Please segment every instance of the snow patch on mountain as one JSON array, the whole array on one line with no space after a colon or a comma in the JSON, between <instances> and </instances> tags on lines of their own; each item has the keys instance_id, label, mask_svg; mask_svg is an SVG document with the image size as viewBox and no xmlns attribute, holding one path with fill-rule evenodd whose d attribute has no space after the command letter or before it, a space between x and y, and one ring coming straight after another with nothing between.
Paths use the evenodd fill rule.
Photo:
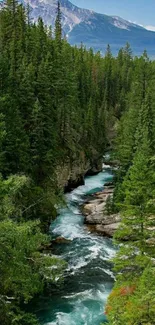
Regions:
<instances>
[{"instance_id":1,"label":"snow patch on mountain","mask_svg":"<svg viewBox=\"0 0 155 325\"><path fill-rule=\"evenodd\" d=\"M73 29L76 26L82 23L86 23L88 25L92 25L92 19L97 22L98 20L106 18L105 20L109 19L109 30L111 30L111 24L117 28L126 30L130 31L132 27L141 27L136 24L131 23L117 16L109 16L100 14L96 14L94 11L80 8L73 4L68 0L60 0L61 11L62 15L62 26L65 34L69 35L69 34ZM49 26L49 25L54 26L57 10L57 6L58 0L17 0L25 5L29 4L31 11L31 17L33 22L37 22L39 15L43 18L44 23ZM95 28L94 24L93 25Z\"/></svg>"},{"instance_id":2,"label":"snow patch on mountain","mask_svg":"<svg viewBox=\"0 0 155 325\"><path fill-rule=\"evenodd\" d=\"M78 46L82 41L88 48L93 47L95 51L100 50L103 54L108 43L116 53L120 47L124 46L126 42L129 42L135 53L143 52L144 48L150 49L154 56L155 42L155 26L141 26L136 23L122 19L121 17L115 16L110 16L93 12L95 11L80 8L73 4L68 0L60 0L62 23L63 35L67 36L71 45L77 44ZM57 0L17 0L25 6L29 2L32 23L33 22L37 23L39 17L42 17L45 25L54 27L57 11ZM5 6L5 0L0 0L0 9Z\"/></svg>"},{"instance_id":3,"label":"snow patch on mountain","mask_svg":"<svg viewBox=\"0 0 155 325\"><path fill-rule=\"evenodd\" d=\"M113 20L113 25L118 28L130 31L132 27L133 29L133 27L136 28L140 28L144 29L144 27L135 23L131 22L132 21L127 21L123 19L120 17L116 16L112 16Z\"/></svg>"},{"instance_id":4,"label":"snow patch on mountain","mask_svg":"<svg viewBox=\"0 0 155 325\"><path fill-rule=\"evenodd\" d=\"M128 25L121 22L117 19L115 21L114 19L113 25L118 28L123 29L129 30L130 32L129 26Z\"/></svg>"},{"instance_id":5,"label":"snow patch on mountain","mask_svg":"<svg viewBox=\"0 0 155 325\"><path fill-rule=\"evenodd\" d=\"M146 29L150 31L155 31L155 26L149 25L144 27L146 28Z\"/></svg>"},{"instance_id":6,"label":"snow patch on mountain","mask_svg":"<svg viewBox=\"0 0 155 325\"><path fill-rule=\"evenodd\" d=\"M65 34L69 34L75 26L79 24L84 21L88 20L89 18L93 13L92 11L85 9L83 9L79 8L67 0L60 0L61 11L62 17L62 26ZM38 17L40 16L42 17L45 24L54 26L57 10L57 5L58 1L56 0L18 0L18 1L23 3L24 5L28 3L29 3L31 11L31 15L32 21L37 22Z\"/></svg>"}]
</instances>

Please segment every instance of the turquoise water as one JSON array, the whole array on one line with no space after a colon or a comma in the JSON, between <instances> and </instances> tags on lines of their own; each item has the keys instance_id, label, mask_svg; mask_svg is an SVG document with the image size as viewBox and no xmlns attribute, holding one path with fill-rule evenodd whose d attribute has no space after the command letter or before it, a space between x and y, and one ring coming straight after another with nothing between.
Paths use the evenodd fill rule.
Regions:
<instances>
[{"instance_id":1,"label":"turquoise water","mask_svg":"<svg viewBox=\"0 0 155 325\"><path fill-rule=\"evenodd\" d=\"M103 172L95 176L86 177L84 186L80 186L71 193L66 194L67 208L61 210L58 217L51 227L51 231L54 237L64 237L72 241L70 243L56 246L55 253L60 256L68 262L68 268L66 272L65 279L63 287L57 288L52 292L51 297L42 301L41 311L39 313L41 321L43 325L99 325L106 321L104 310L107 298L112 288L114 281L114 277L111 268L110 260L115 254L115 249L110 239L104 238L90 233L84 224L84 218L80 212L80 206L84 199L84 195L99 191L103 188L104 183L113 179L110 170L103 170Z\"/></svg>"}]
</instances>

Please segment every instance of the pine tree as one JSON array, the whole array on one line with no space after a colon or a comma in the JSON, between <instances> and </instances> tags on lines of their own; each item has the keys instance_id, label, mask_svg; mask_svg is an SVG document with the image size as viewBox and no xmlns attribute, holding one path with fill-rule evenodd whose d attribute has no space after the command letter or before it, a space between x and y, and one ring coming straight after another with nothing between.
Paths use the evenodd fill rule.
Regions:
<instances>
[{"instance_id":1,"label":"pine tree","mask_svg":"<svg viewBox=\"0 0 155 325\"><path fill-rule=\"evenodd\" d=\"M62 37L62 31L61 20L61 16L60 1L58 1L57 12L57 14L55 22L55 28L54 35L55 33L56 46L58 51L61 51Z\"/></svg>"},{"instance_id":2,"label":"pine tree","mask_svg":"<svg viewBox=\"0 0 155 325\"><path fill-rule=\"evenodd\" d=\"M128 324L154 324L154 301L153 297L154 291L154 286L149 284L154 278L154 258L155 254L154 245L154 216L155 212L154 201L154 156L154 122L154 110L150 88L151 80L148 79L150 68L150 64L145 53L136 65L136 79L138 83L136 87L137 93L133 94L135 107L130 108L122 119L120 132L118 140L119 146L119 153L124 171L119 188L121 195L116 195L117 200L122 216L122 220L121 225L115 236L117 243L121 244L120 248L115 260L115 269L118 273L116 284L112 293L109 298L106 312L111 324L115 323L121 325ZM150 281L147 281L148 274L150 274Z\"/></svg>"}]
</instances>

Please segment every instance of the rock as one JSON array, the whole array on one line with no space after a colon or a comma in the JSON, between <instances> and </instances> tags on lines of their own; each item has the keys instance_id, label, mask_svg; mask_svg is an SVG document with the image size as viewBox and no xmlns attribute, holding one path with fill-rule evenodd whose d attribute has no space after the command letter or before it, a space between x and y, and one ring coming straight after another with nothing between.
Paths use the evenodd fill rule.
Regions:
<instances>
[{"instance_id":1,"label":"rock","mask_svg":"<svg viewBox=\"0 0 155 325\"><path fill-rule=\"evenodd\" d=\"M96 233L100 235L105 236L112 238L115 232L119 227L120 223L118 223L120 222L108 225L87 225L88 230L92 233Z\"/></svg>"},{"instance_id":2,"label":"rock","mask_svg":"<svg viewBox=\"0 0 155 325\"><path fill-rule=\"evenodd\" d=\"M102 212L105 206L105 201L97 200L92 201L94 202L84 205L83 209L83 213L86 217L91 215L92 217L98 214L100 214L100 212Z\"/></svg>"},{"instance_id":3,"label":"rock","mask_svg":"<svg viewBox=\"0 0 155 325\"><path fill-rule=\"evenodd\" d=\"M83 176L78 176L76 180L69 180L67 184L67 185L64 186L64 191L65 193L70 192L79 186L81 186L85 184L84 180L84 176L82 175Z\"/></svg>"},{"instance_id":4,"label":"rock","mask_svg":"<svg viewBox=\"0 0 155 325\"><path fill-rule=\"evenodd\" d=\"M92 233L96 233L97 232L96 228L97 226L96 225L92 225L88 224L87 227L88 230Z\"/></svg>"},{"instance_id":5,"label":"rock","mask_svg":"<svg viewBox=\"0 0 155 325\"><path fill-rule=\"evenodd\" d=\"M100 224L102 224L102 214L92 214L94 215L91 214L85 217L85 224L95 225Z\"/></svg>"},{"instance_id":6,"label":"rock","mask_svg":"<svg viewBox=\"0 0 155 325\"><path fill-rule=\"evenodd\" d=\"M106 165L109 165L111 167L118 167L120 164L121 163L117 160L112 160L114 161L110 160L105 160L102 162Z\"/></svg>"},{"instance_id":7,"label":"rock","mask_svg":"<svg viewBox=\"0 0 155 325\"><path fill-rule=\"evenodd\" d=\"M102 213L92 215L92 214L89 215L85 217L85 224L98 225L110 225L114 223L119 223L120 221L120 216L119 214L109 215L110 216L106 215L105 215L102 211Z\"/></svg>"},{"instance_id":8,"label":"rock","mask_svg":"<svg viewBox=\"0 0 155 325\"><path fill-rule=\"evenodd\" d=\"M101 234L109 237L113 237L113 236L115 232L119 227L120 223L118 221L117 223L113 223L108 225L97 225L96 227L96 231Z\"/></svg>"},{"instance_id":9,"label":"rock","mask_svg":"<svg viewBox=\"0 0 155 325\"><path fill-rule=\"evenodd\" d=\"M83 205L81 209L83 214L85 215L83 216L89 216L87 215L91 214L92 210L91 205L92 204L88 203L84 205L84 207Z\"/></svg>"},{"instance_id":10,"label":"rock","mask_svg":"<svg viewBox=\"0 0 155 325\"><path fill-rule=\"evenodd\" d=\"M94 195L94 197L98 199L98 198L104 201L106 201L108 195L113 194L114 189L107 189L109 188L105 189L104 190L103 192L99 192Z\"/></svg>"},{"instance_id":11,"label":"rock","mask_svg":"<svg viewBox=\"0 0 155 325\"><path fill-rule=\"evenodd\" d=\"M151 246L149 247L154 247L155 245L155 238L150 238L146 240L147 245Z\"/></svg>"},{"instance_id":12,"label":"rock","mask_svg":"<svg viewBox=\"0 0 155 325\"><path fill-rule=\"evenodd\" d=\"M90 231L91 232L95 232L102 235L106 236L111 237L115 234L114 233L118 228L120 224L121 219L119 214L114 214L108 215L105 211L106 201L108 197L113 195L113 191L115 190L107 187L106 189L93 195L91 199L86 203L84 205L82 209L83 213L85 217L85 223ZM110 185L111 187L111 183L109 183Z\"/></svg>"},{"instance_id":13,"label":"rock","mask_svg":"<svg viewBox=\"0 0 155 325\"><path fill-rule=\"evenodd\" d=\"M81 151L78 156L78 157L74 155L72 158L66 157L66 161L61 164L56 168L56 172L57 184L59 188L65 189L65 192L68 192L81 185L84 185L84 178L86 174L93 175L98 173L103 170L102 169L102 160L99 156L99 155L96 151L92 152L92 158L90 161L86 156L86 154L82 151Z\"/></svg>"},{"instance_id":14,"label":"rock","mask_svg":"<svg viewBox=\"0 0 155 325\"><path fill-rule=\"evenodd\" d=\"M71 243L71 240L69 240L63 237L59 237L55 239L51 242L53 243L60 244L67 244Z\"/></svg>"},{"instance_id":15,"label":"rock","mask_svg":"<svg viewBox=\"0 0 155 325\"><path fill-rule=\"evenodd\" d=\"M88 202L83 205L82 210L83 213L86 217L86 221L88 215L90 219L92 216L92 219L96 218L97 215L100 215L100 219L102 217L103 211L105 207L108 196L113 194L113 190L111 189L100 192L98 192L92 196L92 199ZM92 221L91 223L93 223Z\"/></svg>"},{"instance_id":16,"label":"rock","mask_svg":"<svg viewBox=\"0 0 155 325\"><path fill-rule=\"evenodd\" d=\"M102 166L102 159L98 159L98 160L93 162L92 164L91 162L91 167L87 172L85 176L92 176L97 174L102 171L103 167Z\"/></svg>"},{"instance_id":17,"label":"rock","mask_svg":"<svg viewBox=\"0 0 155 325\"><path fill-rule=\"evenodd\" d=\"M104 187L111 187L109 188L113 187L114 189L114 183L112 182L106 182L104 185Z\"/></svg>"}]
</instances>

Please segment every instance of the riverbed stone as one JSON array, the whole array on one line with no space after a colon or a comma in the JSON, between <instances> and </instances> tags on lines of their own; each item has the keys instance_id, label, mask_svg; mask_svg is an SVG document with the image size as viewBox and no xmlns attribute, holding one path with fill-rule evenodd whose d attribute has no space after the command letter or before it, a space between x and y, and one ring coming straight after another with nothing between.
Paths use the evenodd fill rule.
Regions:
<instances>
[{"instance_id":1,"label":"riverbed stone","mask_svg":"<svg viewBox=\"0 0 155 325\"><path fill-rule=\"evenodd\" d=\"M69 240L63 237L59 237L55 239L51 242L53 243L58 244L67 244L71 243L71 240Z\"/></svg>"},{"instance_id":2,"label":"riverbed stone","mask_svg":"<svg viewBox=\"0 0 155 325\"><path fill-rule=\"evenodd\" d=\"M114 188L114 183L112 182L106 182L104 185L104 189L106 187L110 188Z\"/></svg>"},{"instance_id":3,"label":"riverbed stone","mask_svg":"<svg viewBox=\"0 0 155 325\"><path fill-rule=\"evenodd\" d=\"M85 217L85 223L90 231L91 232L95 232L102 235L110 237L114 237L113 236L115 232L118 228L120 224L121 218L120 219L120 214L115 214L107 215L106 210L105 212L106 201L109 196L112 197L114 189L115 188L111 188L111 183L108 183L109 187L108 186L101 192L95 193L90 200L85 203L82 209L82 211Z\"/></svg>"},{"instance_id":4,"label":"riverbed stone","mask_svg":"<svg viewBox=\"0 0 155 325\"><path fill-rule=\"evenodd\" d=\"M119 223L118 222L116 223L112 223L108 225L97 225L96 227L96 231L101 234L109 237L113 237L113 236L115 232L119 227Z\"/></svg>"}]
</instances>

